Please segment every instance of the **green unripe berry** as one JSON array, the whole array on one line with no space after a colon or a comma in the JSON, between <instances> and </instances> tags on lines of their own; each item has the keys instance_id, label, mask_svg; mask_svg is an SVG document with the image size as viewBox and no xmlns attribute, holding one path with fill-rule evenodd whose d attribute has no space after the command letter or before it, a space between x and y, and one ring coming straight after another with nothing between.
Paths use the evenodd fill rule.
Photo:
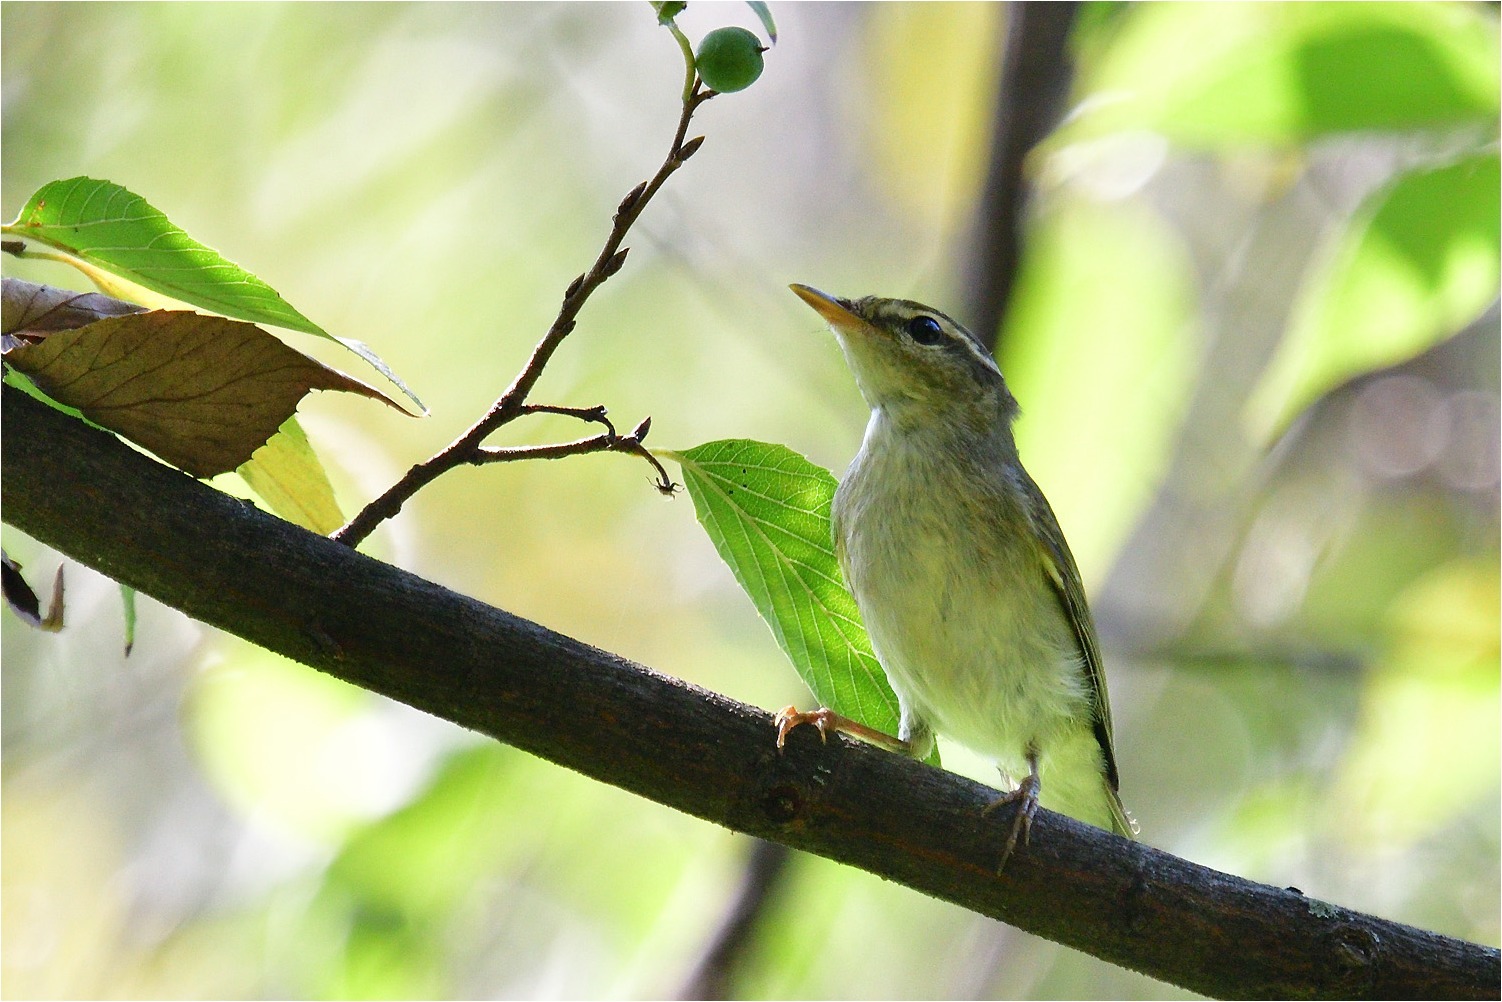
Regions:
<instances>
[{"instance_id":1,"label":"green unripe berry","mask_svg":"<svg viewBox=\"0 0 1502 1002\"><path fill-rule=\"evenodd\" d=\"M757 80L765 67L759 38L749 30L739 27L722 27L711 32L701 41L695 57L696 70L705 85L718 92L729 93L745 89Z\"/></svg>"}]
</instances>

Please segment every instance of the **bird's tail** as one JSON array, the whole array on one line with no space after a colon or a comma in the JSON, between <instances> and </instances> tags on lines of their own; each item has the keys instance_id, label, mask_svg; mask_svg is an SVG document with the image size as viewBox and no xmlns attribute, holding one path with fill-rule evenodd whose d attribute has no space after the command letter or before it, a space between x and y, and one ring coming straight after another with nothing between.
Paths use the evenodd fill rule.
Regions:
<instances>
[{"instance_id":1,"label":"bird's tail","mask_svg":"<svg viewBox=\"0 0 1502 1002\"><path fill-rule=\"evenodd\" d=\"M1133 840L1140 833L1140 827L1124 806L1117 791L1107 783L1106 786L1112 821L1112 829L1114 833Z\"/></svg>"}]
</instances>

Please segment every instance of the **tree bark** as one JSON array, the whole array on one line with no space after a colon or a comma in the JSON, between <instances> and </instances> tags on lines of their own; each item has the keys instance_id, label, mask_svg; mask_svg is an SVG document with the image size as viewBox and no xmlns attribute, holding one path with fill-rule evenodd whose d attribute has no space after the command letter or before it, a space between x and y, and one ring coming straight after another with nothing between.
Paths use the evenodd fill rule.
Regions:
<instances>
[{"instance_id":1,"label":"tree bark","mask_svg":"<svg viewBox=\"0 0 1502 1002\"><path fill-rule=\"evenodd\" d=\"M1496 998L1502 970L1497 950L1404 926L1214 871L1043 810L1034 821L1030 846L1015 854L1000 877L993 870L1011 818L1006 810L982 814L996 792L964 778L836 736L823 746L811 727L794 731L785 754L776 752L770 714L660 674L461 595L270 516L131 449L109 436L6 387L0 504L6 521L68 555L201 620L300 662L697 817L858 867L1142 973L1203 993L1227 997Z\"/></svg>"}]
</instances>

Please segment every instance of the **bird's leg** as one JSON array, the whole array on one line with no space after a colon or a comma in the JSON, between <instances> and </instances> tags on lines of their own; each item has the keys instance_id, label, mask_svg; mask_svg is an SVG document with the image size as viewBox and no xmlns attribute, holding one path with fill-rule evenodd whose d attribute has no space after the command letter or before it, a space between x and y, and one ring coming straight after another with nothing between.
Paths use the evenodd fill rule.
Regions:
<instances>
[{"instance_id":1,"label":"bird's leg","mask_svg":"<svg viewBox=\"0 0 1502 1002\"><path fill-rule=\"evenodd\" d=\"M984 808L982 813L987 814L1004 804L1017 803L1013 824L996 869L997 874L1001 872L1018 844L1019 837L1024 845L1029 844L1031 823L1037 811L1041 784L1038 766L1038 750L1030 745L1026 755L1030 771L1015 790L1005 794Z\"/></svg>"},{"instance_id":2,"label":"bird's leg","mask_svg":"<svg viewBox=\"0 0 1502 1002\"><path fill-rule=\"evenodd\" d=\"M800 711L790 705L778 712L774 719L777 729L776 747L783 748L787 733L801 724L809 723L815 725L819 731L821 740L827 740L827 734L830 730L843 732L888 750L904 754L911 754L911 744L906 741L839 715L826 707L811 711Z\"/></svg>"}]
</instances>

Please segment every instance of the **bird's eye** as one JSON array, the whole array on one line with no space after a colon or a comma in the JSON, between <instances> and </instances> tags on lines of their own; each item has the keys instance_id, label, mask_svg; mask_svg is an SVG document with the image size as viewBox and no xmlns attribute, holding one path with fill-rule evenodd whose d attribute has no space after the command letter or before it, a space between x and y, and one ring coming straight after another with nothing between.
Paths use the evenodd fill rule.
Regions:
<instances>
[{"instance_id":1,"label":"bird's eye","mask_svg":"<svg viewBox=\"0 0 1502 1002\"><path fill-rule=\"evenodd\" d=\"M935 345L942 339L942 329L937 320L930 316L924 315L918 315L907 322L906 329L908 335L917 343L923 345Z\"/></svg>"}]
</instances>

